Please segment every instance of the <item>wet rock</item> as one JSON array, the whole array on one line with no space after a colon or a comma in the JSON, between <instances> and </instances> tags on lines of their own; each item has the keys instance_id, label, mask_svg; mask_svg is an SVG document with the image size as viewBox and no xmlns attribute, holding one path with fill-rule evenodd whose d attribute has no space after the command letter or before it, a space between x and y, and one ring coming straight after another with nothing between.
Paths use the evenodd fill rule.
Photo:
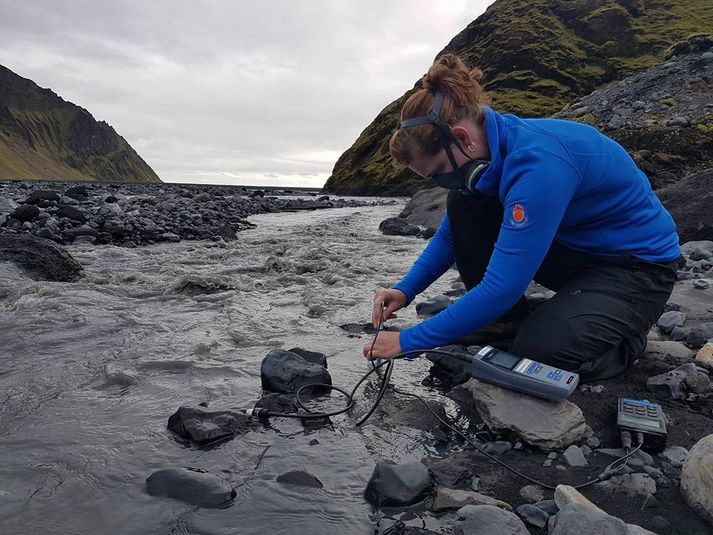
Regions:
<instances>
[{"instance_id":1,"label":"wet rock","mask_svg":"<svg viewBox=\"0 0 713 535\"><path fill-rule=\"evenodd\" d=\"M566 463L571 467L585 467L589 464L585 457L583 452L578 446L574 445L570 445L563 453L563 457Z\"/></svg>"},{"instance_id":2,"label":"wet rock","mask_svg":"<svg viewBox=\"0 0 713 535\"><path fill-rule=\"evenodd\" d=\"M422 460L428 467L428 469L436 485L449 488L467 488L470 486L472 490L479 490L471 487L474 479L474 474L470 467L471 460L470 457L464 459L462 456L454 455L444 459L435 460L428 458Z\"/></svg>"},{"instance_id":3,"label":"wet rock","mask_svg":"<svg viewBox=\"0 0 713 535\"><path fill-rule=\"evenodd\" d=\"M506 502L472 491L458 489L438 488L436 494L432 508L433 512L440 512L448 510L459 509L467 505L488 505L497 507L508 510L512 510L512 506Z\"/></svg>"},{"instance_id":4,"label":"wet rock","mask_svg":"<svg viewBox=\"0 0 713 535\"><path fill-rule=\"evenodd\" d=\"M431 317L446 309L451 303L450 298L444 295L440 295L423 302L419 302L416 306L416 312L418 316L425 317Z\"/></svg>"},{"instance_id":5,"label":"wet rock","mask_svg":"<svg viewBox=\"0 0 713 535\"><path fill-rule=\"evenodd\" d=\"M324 368L328 368L327 358L325 354L318 352L306 350L302 348L297 347L287 350L297 354L306 360L324 367Z\"/></svg>"},{"instance_id":6,"label":"wet rock","mask_svg":"<svg viewBox=\"0 0 713 535\"><path fill-rule=\"evenodd\" d=\"M180 407L174 414L169 417L167 428L175 434L200 446L206 445L231 438L248 432L255 424L253 420L243 414L229 411L220 411L210 412L195 408L185 407Z\"/></svg>"},{"instance_id":7,"label":"wet rock","mask_svg":"<svg viewBox=\"0 0 713 535\"><path fill-rule=\"evenodd\" d=\"M25 222L34 221L40 214L40 209L33 205L27 204L17 207L9 216L21 222Z\"/></svg>"},{"instance_id":8,"label":"wet rock","mask_svg":"<svg viewBox=\"0 0 713 535\"><path fill-rule=\"evenodd\" d=\"M657 490L656 483L652 477L645 473L634 473L617 476L613 476L608 480L597 484L597 487L609 492L623 494L628 497L640 496L644 497L650 494L656 494Z\"/></svg>"},{"instance_id":9,"label":"wet rock","mask_svg":"<svg viewBox=\"0 0 713 535\"><path fill-rule=\"evenodd\" d=\"M713 322L707 322L698 325L691 328L686 339L686 343L693 348L699 348L706 344L709 340L713 340Z\"/></svg>"},{"instance_id":10,"label":"wet rock","mask_svg":"<svg viewBox=\"0 0 713 535\"><path fill-rule=\"evenodd\" d=\"M227 503L234 499L237 493L230 483L217 476L201 470L188 468L173 468L156 471L147 478L147 492L154 496L164 496L179 500L200 507L217 507Z\"/></svg>"},{"instance_id":11,"label":"wet rock","mask_svg":"<svg viewBox=\"0 0 713 535\"><path fill-rule=\"evenodd\" d=\"M276 480L279 482L293 485L314 488L323 488L322 482L315 476L304 471L291 471L277 476Z\"/></svg>"},{"instance_id":12,"label":"wet rock","mask_svg":"<svg viewBox=\"0 0 713 535\"><path fill-rule=\"evenodd\" d=\"M531 484L533 485L527 485L521 488L519 492L520 495L525 502L532 504L538 502L544 501L544 489L538 485Z\"/></svg>"},{"instance_id":13,"label":"wet rock","mask_svg":"<svg viewBox=\"0 0 713 535\"><path fill-rule=\"evenodd\" d=\"M554 403L536 398L473 379L471 379L463 386L472 393L476 408L482 419L491 430L509 432L531 445L547 450L560 449L585 438L586 434L586 423L579 407L569 401Z\"/></svg>"},{"instance_id":14,"label":"wet rock","mask_svg":"<svg viewBox=\"0 0 713 535\"><path fill-rule=\"evenodd\" d=\"M697 442L690 451L681 471L681 492L689 506L703 518L713 524L713 434L710 434Z\"/></svg>"},{"instance_id":15,"label":"wet rock","mask_svg":"<svg viewBox=\"0 0 713 535\"><path fill-rule=\"evenodd\" d=\"M662 452L659 455L666 460L675 467L681 467L684 463L690 452L686 448L679 446L670 446Z\"/></svg>"},{"instance_id":16,"label":"wet rock","mask_svg":"<svg viewBox=\"0 0 713 535\"><path fill-rule=\"evenodd\" d=\"M550 516L548 513L534 505L528 504L524 504L517 507L517 514L527 523L539 528L546 526Z\"/></svg>"},{"instance_id":17,"label":"wet rock","mask_svg":"<svg viewBox=\"0 0 713 535\"><path fill-rule=\"evenodd\" d=\"M399 215L400 218L405 218L408 223L417 226L422 226L428 229L437 229L446 212L446 205L448 190L438 187L418 191L407 203L403 210Z\"/></svg>"},{"instance_id":18,"label":"wet rock","mask_svg":"<svg viewBox=\"0 0 713 535\"><path fill-rule=\"evenodd\" d=\"M339 327L351 335L362 335L360 334L372 335L376 334L376 330L371 323L350 323L348 324L343 324L339 326ZM396 332L401 330L396 327L387 325L383 327L383 331Z\"/></svg>"},{"instance_id":19,"label":"wet rock","mask_svg":"<svg viewBox=\"0 0 713 535\"><path fill-rule=\"evenodd\" d=\"M66 251L55 243L49 240L28 235L1 234L0 239L0 260L11 261L36 280L43 280L67 282L74 282L80 278L82 271L81 265Z\"/></svg>"},{"instance_id":20,"label":"wet rock","mask_svg":"<svg viewBox=\"0 0 713 535\"><path fill-rule=\"evenodd\" d=\"M389 218L382 221L379 226L379 230L386 235L411 236L415 236L419 234L420 230L418 227L410 224L404 219L396 217L397 218Z\"/></svg>"},{"instance_id":21,"label":"wet rock","mask_svg":"<svg viewBox=\"0 0 713 535\"><path fill-rule=\"evenodd\" d=\"M664 313L658 318L657 325L665 332L669 334L674 327L679 327L683 326L686 320L686 316L683 312L677 311L669 311Z\"/></svg>"},{"instance_id":22,"label":"wet rock","mask_svg":"<svg viewBox=\"0 0 713 535\"><path fill-rule=\"evenodd\" d=\"M442 424L419 400L413 400L387 406L383 405L379 407L380 412L389 423L427 431L433 431L439 428ZM433 400L427 400L428 406L441 418L445 420L447 416L445 409L441 403Z\"/></svg>"},{"instance_id":23,"label":"wet rock","mask_svg":"<svg viewBox=\"0 0 713 535\"><path fill-rule=\"evenodd\" d=\"M471 379L472 375L470 371L470 366L465 362L455 358L445 355L439 353L427 352L425 357L434 364L429 372L430 376L435 379L446 388L450 388L454 386L462 384ZM463 346L457 345L451 345L440 348L445 351L468 354L470 351Z\"/></svg>"},{"instance_id":24,"label":"wet rock","mask_svg":"<svg viewBox=\"0 0 713 535\"><path fill-rule=\"evenodd\" d=\"M299 410L293 398L287 395L278 393L266 393L255 404L255 408L262 408L273 412L286 414L295 413Z\"/></svg>"},{"instance_id":25,"label":"wet rock","mask_svg":"<svg viewBox=\"0 0 713 535\"><path fill-rule=\"evenodd\" d=\"M529 532L521 520L514 514L497 507L489 505L468 505L458 511L458 518L463 521L455 526L455 531L456 535L529 535Z\"/></svg>"},{"instance_id":26,"label":"wet rock","mask_svg":"<svg viewBox=\"0 0 713 535\"><path fill-rule=\"evenodd\" d=\"M694 361L697 366L713 371L713 343L709 342L704 345L697 353Z\"/></svg>"},{"instance_id":27,"label":"wet rock","mask_svg":"<svg viewBox=\"0 0 713 535\"><path fill-rule=\"evenodd\" d=\"M56 217L65 217L84 224L87 220L87 218L81 210L72 206L63 205L57 210Z\"/></svg>"},{"instance_id":28,"label":"wet rock","mask_svg":"<svg viewBox=\"0 0 713 535\"><path fill-rule=\"evenodd\" d=\"M324 366L310 362L296 353L279 349L275 349L269 352L262 362L261 367L261 374L262 386L264 390L281 393L294 393L302 386L310 384L332 384L331 376Z\"/></svg>"},{"instance_id":29,"label":"wet rock","mask_svg":"<svg viewBox=\"0 0 713 535\"><path fill-rule=\"evenodd\" d=\"M390 506L396 507L414 504L421 501L429 495L432 487L432 481L428 470L423 464L416 462L395 465L392 461L382 461L377 464L368 483L363 496L368 502L377 507Z\"/></svg>"}]
</instances>

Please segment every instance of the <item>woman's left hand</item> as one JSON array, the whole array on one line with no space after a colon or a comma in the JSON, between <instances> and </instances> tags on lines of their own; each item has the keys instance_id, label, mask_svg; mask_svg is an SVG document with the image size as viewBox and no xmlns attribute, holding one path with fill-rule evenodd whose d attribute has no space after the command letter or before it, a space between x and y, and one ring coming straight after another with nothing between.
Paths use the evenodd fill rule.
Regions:
<instances>
[{"instance_id":1,"label":"woman's left hand","mask_svg":"<svg viewBox=\"0 0 713 535\"><path fill-rule=\"evenodd\" d=\"M364 357L371 361L378 359L390 359L402 352L399 339L399 332L387 331L380 331L372 350L373 341L366 344L363 348Z\"/></svg>"}]
</instances>

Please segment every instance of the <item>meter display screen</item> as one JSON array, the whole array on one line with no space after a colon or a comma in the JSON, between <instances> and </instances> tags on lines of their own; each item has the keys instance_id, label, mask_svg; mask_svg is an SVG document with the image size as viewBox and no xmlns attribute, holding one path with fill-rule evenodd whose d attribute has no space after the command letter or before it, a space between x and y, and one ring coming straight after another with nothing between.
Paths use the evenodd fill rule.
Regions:
<instances>
[{"instance_id":1,"label":"meter display screen","mask_svg":"<svg viewBox=\"0 0 713 535\"><path fill-rule=\"evenodd\" d=\"M488 362L496 365L502 367L510 369L514 368L517 363L521 360L520 358L510 354L502 352L498 352L489 358L488 357Z\"/></svg>"}]
</instances>

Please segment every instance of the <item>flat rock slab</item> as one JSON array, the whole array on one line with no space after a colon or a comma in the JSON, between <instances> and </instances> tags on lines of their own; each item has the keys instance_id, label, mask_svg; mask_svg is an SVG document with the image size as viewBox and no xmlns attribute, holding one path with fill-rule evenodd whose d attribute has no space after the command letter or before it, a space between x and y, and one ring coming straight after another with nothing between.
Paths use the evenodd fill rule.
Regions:
<instances>
[{"instance_id":1,"label":"flat rock slab","mask_svg":"<svg viewBox=\"0 0 713 535\"><path fill-rule=\"evenodd\" d=\"M584 416L578 406L569 401L554 403L492 385L472 378L462 386L472 393L476 409L485 423L491 430L512 433L527 443L545 450L562 449L584 438L587 434Z\"/></svg>"},{"instance_id":2,"label":"flat rock slab","mask_svg":"<svg viewBox=\"0 0 713 535\"><path fill-rule=\"evenodd\" d=\"M236 491L229 482L217 476L201 470L186 468L173 468L156 471L147 478L147 492L154 496L163 496L173 498L200 507L217 507L227 503L234 499L236 495Z\"/></svg>"},{"instance_id":3,"label":"flat rock slab","mask_svg":"<svg viewBox=\"0 0 713 535\"><path fill-rule=\"evenodd\" d=\"M36 237L29 235L0 234L0 261L10 261L14 263L35 280L43 280L63 282L75 282L80 278L82 271L82 266L63 248L50 240Z\"/></svg>"},{"instance_id":4,"label":"flat rock slab","mask_svg":"<svg viewBox=\"0 0 713 535\"><path fill-rule=\"evenodd\" d=\"M460 509L467 505L489 505L501 508L507 510L512 510L512 506L505 502L477 492L465 490L444 488L438 488L432 508L433 512L440 512L448 510Z\"/></svg>"}]
</instances>

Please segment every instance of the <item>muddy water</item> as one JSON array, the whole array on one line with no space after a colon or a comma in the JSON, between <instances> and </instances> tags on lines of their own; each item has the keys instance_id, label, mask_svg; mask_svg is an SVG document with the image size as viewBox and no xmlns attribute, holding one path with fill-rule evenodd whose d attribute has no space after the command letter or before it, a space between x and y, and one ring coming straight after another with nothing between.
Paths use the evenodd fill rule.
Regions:
<instances>
[{"instance_id":1,"label":"muddy water","mask_svg":"<svg viewBox=\"0 0 713 535\"><path fill-rule=\"evenodd\" d=\"M268 214L250 218L257 226L226 246L210 242L187 242L128 249L110 246L76 246L67 248L86 268L83 279L74 284L31 281L10 264L0 264L0 532L5 534L186 533L215 534L370 533L373 527L362 493L376 461L414 459L439 453L434 436L380 416L359 430L353 425L373 397L373 387L359 394L356 413L333 418L334 427L308 432L295 420L275 420L272 425L207 450L188 447L173 439L166 429L167 418L179 406L208 402L211 409L248 408L260 397L260 360L273 348L298 346L326 353L334 384L351 387L367 368L360 349L369 338L352 338L338 325L368 321L373 289L396 282L425 244L422 239L382 236L377 230L378 222L399 212L399 205L290 214ZM155 470L178 466L199 467L227 478L239 492L233 504L221 509L198 509L170 499L152 497L145 492L145 478ZM402 363L393 374L398 385L443 401L443 397L419 385L428 367L426 362ZM290 470L306 470L322 480L324 489L310 489L277 483L275 476ZM456 275L450 274L425 295L440 294ZM402 326L417 321L412 306L395 323ZM387 396L383 403L406 405L418 401Z\"/></svg>"}]
</instances>

